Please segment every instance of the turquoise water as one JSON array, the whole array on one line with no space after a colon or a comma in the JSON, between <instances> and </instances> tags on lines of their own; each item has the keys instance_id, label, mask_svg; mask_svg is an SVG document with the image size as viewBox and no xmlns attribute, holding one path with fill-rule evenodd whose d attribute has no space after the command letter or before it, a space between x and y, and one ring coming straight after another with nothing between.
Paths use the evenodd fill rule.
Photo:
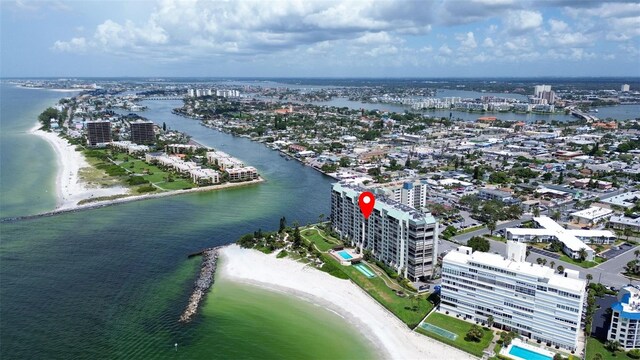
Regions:
<instances>
[{"instance_id":1,"label":"turquoise water","mask_svg":"<svg viewBox=\"0 0 640 360\"><path fill-rule=\"evenodd\" d=\"M172 104L149 101L154 121L186 130L202 143L222 149L256 167L268 181L257 186L147 200L90 210L0 224L0 359L123 359L300 358L305 348L312 348L319 354L315 339L321 338L325 348L343 348L348 341L364 359L375 356L367 351L368 343L350 325L331 317L331 313L321 308L307 306L294 299L262 302L262 298L272 299L270 292L257 289L240 289L230 286L214 287L215 295L207 299L201 313L188 325L177 321L188 300L200 259L187 260L187 255L203 248L230 243L249 231L277 229L280 217L285 216L288 224L316 222L319 214L329 212L331 179L294 161L284 161L278 154L259 144L204 128L196 122L166 113ZM3 217L32 214L52 209L55 201L50 192L41 191L46 199L40 202L33 199L34 194L53 185L55 166L42 160L52 156L48 145L37 138L20 132L31 127L38 113L61 94L46 91L13 89L2 84L2 116L0 120L2 154L1 211ZM14 146L19 147L23 140L37 145L6 153L5 138L14 138ZM298 307L297 315L308 320L299 323L286 316L293 304ZM360 358L351 351L335 358ZM311 323L317 327L317 331L306 331ZM216 305L216 297L228 299ZM329 320L314 323L318 316ZM318 336L333 332L340 336Z\"/></svg>"},{"instance_id":2,"label":"turquoise water","mask_svg":"<svg viewBox=\"0 0 640 360\"><path fill-rule=\"evenodd\" d=\"M64 93L32 89L17 88L9 84L1 83L0 88L0 205L0 217L5 217L38 213L52 209L55 205L55 182L57 167L56 157L50 145L44 140L28 132L37 123L37 117L46 107L54 105L60 98L71 95Z\"/></svg>"},{"instance_id":3,"label":"turquoise water","mask_svg":"<svg viewBox=\"0 0 640 360\"><path fill-rule=\"evenodd\" d=\"M376 276L366 265L360 263L360 264L351 265L355 267L355 268L366 276L370 278L372 278Z\"/></svg>"},{"instance_id":4,"label":"turquoise water","mask_svg":"<svg viewBox=\"0 0 640 360\"><path fill-rule=\"evenodd\" d=\"M530 360L552 360L552 357L536 352L526 349L520 347L513 344L510 350L509 354L516 356L523 359Z\"/></svg>"},{"instance_id":5,"label":"turquoise water","mask_svg":"<svg viewBox=\"0 0 640 360\"><path fill-rule=\"evenodd\" d=\"M353 258L347 251L341 250L343 251L339 251L338 253L343 259L348 260L352 259Z\"/></svg>"}]
</instances>

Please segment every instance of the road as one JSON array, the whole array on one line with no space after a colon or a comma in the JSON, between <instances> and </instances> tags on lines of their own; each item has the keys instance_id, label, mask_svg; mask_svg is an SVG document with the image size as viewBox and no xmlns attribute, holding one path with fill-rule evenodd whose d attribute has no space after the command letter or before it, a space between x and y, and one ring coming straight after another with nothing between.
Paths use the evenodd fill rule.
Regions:
<instances>
[{"instance_id":1,"label":"road","mask_svg":"<svg viewBox=\"0 0 640 360\"><path fill-rule=\"evenodd\" d=\"M459 235L454 236L453 239L459 243L466 244L468 240L475 236L481 236L490 232L486 227L481 229L480 229L467 233ZM524 215L519 219L502 223L496 226L496 231L502 229L516 227L526 221L531 220L532 216L530 215Z\"/></svg>"}]
</instances>

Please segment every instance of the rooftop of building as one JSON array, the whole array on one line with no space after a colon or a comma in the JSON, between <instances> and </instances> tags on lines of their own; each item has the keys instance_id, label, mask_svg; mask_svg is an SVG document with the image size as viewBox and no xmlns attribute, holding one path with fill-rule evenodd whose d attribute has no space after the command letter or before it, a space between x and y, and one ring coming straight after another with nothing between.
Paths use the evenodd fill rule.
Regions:
<instances>
[{"instance_id":1,"label":"rooftop of building","mask_svg":"<svg viewBox=\"0 0 640 360\"><path fill-rule=\"evenodd\" d=\"M571 216L578 217L591 220L600 218L600 217L608 215L614 212L613 210L605 208L599 207L591 207L586 209L575 212L570 214Z\"/></svg>"},{"instance_id":2,"label":"rooftop of building","mask_svg":"<svg viewBox=\"0 0 640 360\"><path fill-rule=\"evenodd\" d=\"M640 191L634 191L616 195L602 200L600 201L608 204L615 205L625 207L633 207L636 200L640 198Z\"/></svg>"},{"instance_id":3,"label":"rooftop of building","mask_svg":"<svg viewBox=\"0 0 640 360\"><path fill-rule=\"evenodd\" d=\"M640 320L640 291L635 287L631 286L627 286L619 290L618 299L620 300L611 306L612 310L620 312L620 316L624 318L632 319L636 320Z\"/></svg>"},{"instance_id":4,"label":"rooftop of building","mask_svg":"<svg viewBox=\"0 0 640 360\"><path fill-rule=\"evenodd\" d=\"M436 219L430 214L421 212L412 207L403 204L384 196L378 195L375 200L374 209L382 210L383 209L387 211L392 216L399 218L408 218L415 221L424 221L428 224L436 223ZM367 189L361 187L353 184L349 184L342 182L338 182L333 185L333 191L343 192L357 200L361 192L367 191Z\"/></svg>"},{"instance_id":5,"label":"rooftop of building","mask_svg":"<svg viewBox=\"0 0 640 360\"><path fill-rule=\"evenodd\" d=\"M469 261L479 264L506 270L521 275L538 278L538 280L556 288L574 292L579 292L584 291L586 284L584 280L571 278L556 273L552 268L541 265L525 262L521 262L510 260L498 254L488 253L476 251L469 255L465 253L456 251L451 251L444 257L443 261L464 264L468 264Z\"/></svg>"},{"instance_id":6,"label":"rooftop of building","mask_svg":"<svg viewBox=\"0 0 640 360\"><path fill-rule=\"evenodd\" d=\"M593 237L595 238L604 237L608 238L616 236L611 231L607 230L600 230L566 229L552 219L546 216L541 216L532 218L541 228L509 228L505 230L511 234L518 235L547 236L554 236L568 248L575 252L580 251L580 249L585 248L588 252L593 250L578 238L588 238Z\"/></svg>"}]
</instances>

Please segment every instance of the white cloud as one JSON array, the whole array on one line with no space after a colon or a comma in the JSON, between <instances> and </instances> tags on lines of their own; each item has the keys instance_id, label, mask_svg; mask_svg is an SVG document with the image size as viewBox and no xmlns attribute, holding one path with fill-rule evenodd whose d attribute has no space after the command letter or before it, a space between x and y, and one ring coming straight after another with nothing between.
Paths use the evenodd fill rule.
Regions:
<instances>
[{"instance_id":1,"label":"white cloud","mask_svg":"<svg viewBox=\"0 0 640 360\"><path fill-rule=\"evenodd\" d=\"M466 50L472 49L476 49L477 45L474 34L473 32L469 32L463 35L459 35L455 38L460 42L461 47Z\"/></svg>"},{"instance_id":2,"label":"white cloud","mask_svg":"<svg viewBox=\"0 0 640 360\"><path fill-rule=\"evenodd\" d=\"M87 40L83 37L76 37L78 38L73 38L69 41L65 42L61 41L56 41L53 46L54 50L65 52L66 51L73 51L82 52L86 51L87 47Z\"/></svg>"},{"instance_id":3,"label":"white cloud","mask_svg":"<svg viewBox=\"0 0 640 360\"><path fill-rule=\"evenodd\" d=\"M536 11L524 10L516 10L508 13L505 22L508 31L512 33L523 33L537 28L541 26L543 21L542 13Z\"/></svg>"},{"instance_id":4,"label":"white cloud","mask_svg":"<svg viewBox=\"0 0 640 360\"><path fill-rule=\"evenodd\" d=\"M563 22L564 21L554 19L550 19L549 22L551 29L551 31L556 32L562 32L567 31L568 27L567 23Z\"/></svg>"},{"instance_id":5,"label":"white cloud","mask_svg":"<svg viewBox=\"0 0 640 360\"><path fill-rule=\"evenodd\" d=\"M486 37L483 42L483 46L489 48L493 48L495 45L493 40L491 39L493 38Z\"/></svg>"},{"instance_id":6,"label":"white cloud","mask_svg":"<svg viewBox=\"0 0 640 360\"><path fill-rule=\"evenodd\" d=\"M447 56L451 55L454 52L445 44L443 44L439 49L439 54Z\"/></svg>"}]
</instances>

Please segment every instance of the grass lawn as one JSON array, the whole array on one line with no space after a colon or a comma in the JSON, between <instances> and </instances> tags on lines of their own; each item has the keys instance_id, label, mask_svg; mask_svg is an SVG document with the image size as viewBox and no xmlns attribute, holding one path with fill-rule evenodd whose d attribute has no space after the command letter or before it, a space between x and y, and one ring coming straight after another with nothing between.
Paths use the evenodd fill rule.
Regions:
<instances>
[{"instance_id":1,"label":"grass lawn","mask_svg":"<svg viewBox=\"0 0 640 360\"><path fill-rule=\"evenodd\" d=\"M330 264L331 267L335 267L364 290L377 301L394 314L402 321L412 328L416 326L433 307L433 304L427 300L428 294L416 296L406 295L403 297L398 296L394 290L389 287L381 277L377 276L373 278L369 278L352 266L343 266L334 258L326 252L334 246L343 243L338 240L330 236L322 234L317 230L307 229L302 229L301 234L305 242L313 241L322 252L321 255L323 262ZM397 288L401 288L397 283Z\"/></svg>"},{"instance_id":2,"label":"grass lawn","mask_svg":"<svg viewBox=\"0 0 640 360\"><path fill-rule=\"evenodd\" d=\"M604 360L622 360L633 359L626 354L624 351L618 351L614 354L604 348L604 343L597 339L592 337L587 337L586 355L585 359L589 360L593 359L596 353L600 353L600 354Z\"/></svg>"},{"instance_id":3,"label":"grass lawn","mask_svg":"<svg viewBox=\"0 0 640 360\"><path fill-rule=\"evenodd\" d=\"M564 254L558 259L584 268L590 268L595 266L606 261L606 260L599 257L595 257L595 261L582 261L573 259Z\"/></svg>"},{"instance_id":4,"label":"grass lawn","mask_svg":"<svg viewBox=\"0 0 640 360\"><path fill-rule=\"evenodd\" d=\"M301 231L301 234L305 240L313 242L319 250L325 252L329 250L335 246L342 244L340 241L331 238L327 236L323 236L320 230L316 229L308 229Z\"/></svg>"},{"instance_id":5,"label":"grass lawn","mask_svg":"<svg viewBox=\"0 0 640 360\"><path fill-rule=\"evenodd\" d=\"M478 357L482 357L484 349L489 345L493 337L493 331L483 329L484 335L479 342L467 341L465 338L467 333L473 324L459 319L435 312L434 311L425 321L425 322L439 327L454 333L458 335L454 341L434 333L419 328L416 330L420 333L457 348L472 354Z\"/></svg>"},{"instance_id":6,"label":"grass lawn","mask_svg":"<svg viewBox=\"0 0 640 360\"><path fill-rule=\"evenodd\" d=\"M456 235L459 235L467 233L478 230L486 227L484 226L486 225L477 225L479 226L470 227L466 229L456 232Z\"/></svg>"},{"instance_id":7,"label":"grass lawn","mask_svg":"<svg viewBox=\"0 0 640 360\"><path fill-rule=\"evenodd\" d=\"M494 235L492 236L488 234L487 234L482 235L486 238L491 239L496 241L505 242L506 242L506 238L499 236Z\"/></svg>"}]
</instances>

